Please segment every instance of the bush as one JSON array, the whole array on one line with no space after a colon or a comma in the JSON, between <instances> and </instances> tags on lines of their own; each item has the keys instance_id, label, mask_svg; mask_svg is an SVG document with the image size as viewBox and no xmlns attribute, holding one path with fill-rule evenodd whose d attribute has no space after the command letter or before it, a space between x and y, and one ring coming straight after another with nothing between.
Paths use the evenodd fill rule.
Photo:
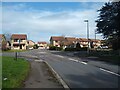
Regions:
<instances>
[{"instance_id":1,"label":"bush","mask_svg":"<svg viewBox=\"0 0 120 90\"><path fill-rule=\"evenodd\" d=\"M38 49L38 45L36 43L33 47L34 49Z\"/></svg>"},{"instance_id":2,"label":"bush","mask_svg":"<svg viewBox=\"0 0 120 90\"><path fill-rule=\"evenodd\" d=\"M76 51L76 48L65 48L65 51Z\"/></svg>"},{"instance_id":3,"label":"bush","mask_svg":"<svg viewBox=\"0 0 120 90\"><path fill-rule=\"evenodd\" d=\"M87 47L84 47L79 50L83 51L87 51Z\"/></svg>"},{"instance_id":4,"label":"bush","mask_svg":"<svg viewBox=\"0 0 120 90\"><path fill-rule=\"evenodd\" d=\"M59 51L63 49L62 47L53 46L49 46L49 50L58 50Z\"/></svg>"},{"instance_id":5,"label":"bush","mask_svg":"<svg viewBox=\"0 0 120 90\"><path fill-rule=\"evenodd\" d=\"M65 51L87 51L87 47L82 47L84 48L65 48Z\"/></svg>"},{"instance_id":6,"label":"bush","mask_svg":"<svg viewBox=\"0 0 120 90\"><path fill-rule=\"evenodd\" d=\"M49 50L56 50L56 46L49 46Z\"/></svg>"},{"instance_id":7,"label":"bush","mask_svg":"<svg viewBox=\"0 0 120 90\"><path fill-rule=\"evenodd\" d=\"M61 47L56 47L56 50L60 51L64 48Z\"/></svg>"}]
</instances>

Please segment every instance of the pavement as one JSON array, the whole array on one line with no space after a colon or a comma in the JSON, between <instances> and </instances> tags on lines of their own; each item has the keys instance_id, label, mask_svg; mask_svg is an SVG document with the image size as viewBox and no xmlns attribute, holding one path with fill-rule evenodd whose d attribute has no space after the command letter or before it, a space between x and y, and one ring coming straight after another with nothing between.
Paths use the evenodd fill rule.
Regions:
<instances>
[{"instance_id":1,"label":"pavement","mask_svg":"<svg viewBox=\"0 0 120 90\"><path fill-rule=\"evenodd\" d=\"M34 60L36 61L30 61L31 65L31 70L29 76L24 83L24 88L63 88L61 84L60 85L58 81L57 83L57 81L52 74L48 71L49 69L49 68L45 66L47 65L43 62L39 60Z\"/></svg>"},{"instance_id":2,"label":"pavement","mask_svg":"<svg viewBox=\"0 0 120 90\"><path fill-rule=\"evenodd\" d=\"M86 59L82 59L74 56L74 54L70 53L69 54L65 53L64 54L61 52L57 51L39 50L32 50L28 52L20 52L20 54L18 55L22 56L26 55L36 57L41 60L46 61L61 77L67 84L71 89L76 88L119 88L118 81L119 83L120 77L119 70L119 66L115 65L114 65L100 61L90 60ZM7 53L8 54L3 53L3 55L11 55ZM13 54L14 56L14 53Z\"/></svg>"}]
</instances>

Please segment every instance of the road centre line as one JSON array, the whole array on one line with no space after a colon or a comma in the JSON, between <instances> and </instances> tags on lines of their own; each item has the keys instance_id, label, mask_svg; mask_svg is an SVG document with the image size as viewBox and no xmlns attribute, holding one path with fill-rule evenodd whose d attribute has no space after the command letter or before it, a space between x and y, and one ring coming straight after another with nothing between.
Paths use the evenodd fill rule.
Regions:
<instances>
[{"instance_id":1,"label":"road centre line","mask_svg":"<svg viewBox=\"0 0 120 90\"><path fill-rule=\"evenodd\" d=\"M72 61L79 62L78 60L71 58L67 58Z\"/></svg>"},{"instance_id":2,"label":"road centre line","mask_svg":"<svg viewBox=\"0 0 120 90\"><path fill-rule=\"evenodd\" d=\"M86 65L88 63L84 62L79 62Z\"/></svg>"},{"instance_id":3,"label":"road centre line","mask_svg":"<svg viewBox=\"0 0 120 90\"><path fill-rule=\"evenodd\" d=\"M86 62L82 62L78 60L70 58L68 58L69 60L82 63L83 64L87 65L87 63Z\"/></svg>"},{"instance_id":4,"label":"road centre line","mask_svg":"<svg viewBox=\"0 0 120 90\"><path fill-rule=\"evenodd\" d=\"M43 62L43 60L34 60L37 62Z\"/></svg>"},{"instance_id":5,"label":"road centre line","mask_svg":"<svg viewBox=\"0 0 120 90\"><path fill-rule=\"evenodd\" d=\"M117 76L120 76L120 75L114 72L101 68L99 68L100 70L113 74Z\"/></svg>"},{"instance_id":6,"label":"road centre line","mask_svg":"<svg viewBox=\"0 0 120 90\"><path fill-rule=\"evenodd\" d=\"M58 55L54 55L61 58L64 58L64 56Z\"/></svg>"}]
</instances>

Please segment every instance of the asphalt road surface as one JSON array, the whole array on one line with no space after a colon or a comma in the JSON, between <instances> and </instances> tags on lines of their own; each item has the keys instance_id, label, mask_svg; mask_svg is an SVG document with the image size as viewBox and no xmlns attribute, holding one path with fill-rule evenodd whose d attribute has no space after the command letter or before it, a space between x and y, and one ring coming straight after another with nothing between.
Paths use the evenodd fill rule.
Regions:
<instances>
[{"instance_id":1,"label":"asphalt road surface","mask_svg":"<svg viewBox=\"0 0 120 90\"><path fill-rule=\"evenodd\" d=\"M68 85L71 88L119 88L120 78L119 70L119 66L115 65L110 65L112 64L96 61L94 61L84 62L88 60L82 60L82 59L71 56L71 57L67 55L57 54L59 53L55 51L39 50L31 50L33 51L25 52L21 52L20 55L30 55L36 57L40 58L39 59L47 61L54 69L63 79ZM7 54L2 54L5 55ZM7 55L9 55L8 53Z\"/></svg>"}]
</instances>

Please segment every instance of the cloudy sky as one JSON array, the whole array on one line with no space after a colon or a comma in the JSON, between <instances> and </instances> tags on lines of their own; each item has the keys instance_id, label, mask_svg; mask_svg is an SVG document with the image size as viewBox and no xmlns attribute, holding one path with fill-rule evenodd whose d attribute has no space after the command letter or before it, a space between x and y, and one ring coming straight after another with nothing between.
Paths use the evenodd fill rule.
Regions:
<instances>
[{"instance_id":1,"label":"cloudy sky","mask_svg":"<svg viewBox=\"0 0 120 90\"><path fill-rule=\"evenodd\" d=\"M96 25L95 20L97 19L98 15L98 14L97 10L101 8L104 4L104 2L3 2L0 8L2 8L2 31L0 31L0 33L7 33L11 34L15 33L26 34L28 35L28 39L36 42L39 41L46 41L48 42L51 36L62 36L60 35L68 36L85 38L87 37L86 34L86 23L83 21L87 19L89 20L90 38L94 38L95 36L94 32L96 28ZM102 38L100 34L97 34L97 38L99 39L103 39Z\"/></svg>"}]
</instances>

